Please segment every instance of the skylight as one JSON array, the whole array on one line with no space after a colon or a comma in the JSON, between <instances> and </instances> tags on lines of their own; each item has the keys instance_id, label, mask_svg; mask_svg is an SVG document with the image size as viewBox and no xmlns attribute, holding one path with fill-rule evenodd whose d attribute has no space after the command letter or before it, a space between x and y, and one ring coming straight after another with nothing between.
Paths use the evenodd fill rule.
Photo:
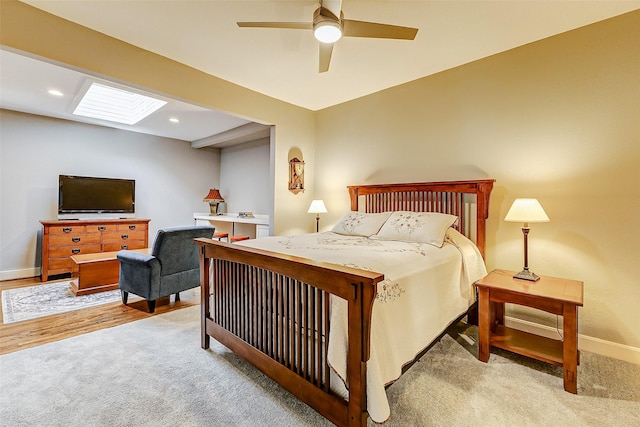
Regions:
<instances>
[{"instance_id":1,"label":"skylight","mask_svg":"<svg viewBox=\"0 0 640 427\"><path fill-rule=\"evenodd\" d=\"M93 82L72 114L121 123L129 125L133 125L151 114L166 104L167 102L140 94L116 88Z\"/></svg>"}]
</instances>

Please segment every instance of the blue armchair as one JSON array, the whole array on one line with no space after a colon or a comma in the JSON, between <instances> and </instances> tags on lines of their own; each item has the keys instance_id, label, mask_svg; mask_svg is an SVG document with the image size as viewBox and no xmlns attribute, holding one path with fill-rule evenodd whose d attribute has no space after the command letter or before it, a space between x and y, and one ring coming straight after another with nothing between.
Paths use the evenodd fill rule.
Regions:
<instances>
[{"instance_id":1,"label":"blue armchair","mask_svg":"<svg viewBox=\"0 0 640 427\"><path fill-rule=\"evenodd\" d=\"M215 230L213 226L186 226L169 228L159 230L154 243L151 255L144 254L134 251L123 250L118 252L117 257L120 263L119 287L121 291L122 301L126 306L129 292L146 299L150 313L155 312L155 302L159 298L175 294L175 300L180 301L179 292L199 286L199 256L193 239L204 237L211 238Z\"/></svg>"}]
</instances>

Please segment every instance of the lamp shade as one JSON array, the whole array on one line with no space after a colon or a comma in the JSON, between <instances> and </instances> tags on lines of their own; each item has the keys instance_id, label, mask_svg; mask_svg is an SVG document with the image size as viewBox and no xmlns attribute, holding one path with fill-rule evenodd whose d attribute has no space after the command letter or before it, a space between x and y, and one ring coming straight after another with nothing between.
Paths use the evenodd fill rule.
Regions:
<instances>
[{"instance_id":1,"label":"lamp shade","mask_svg":"<svg viewBox=\"0 0 640 427\"><path fill-rule=\"evenodd\" d=\"M537 199L533 198L517 198L513 203L505 218L505 221L514 222L521 222L525 223L536 222L548 222L549 218Z\"/></svg>"},{"instance_id":2,"label":"lamp shade","mask_svg":"<svg viewBox=\"0 0 640 427\"><path fill-rule=\"evenodd\" d=\"M220 193L218 189L210 189L209 192L203 199L204 202L224 202L224 200Z\"/></svg>"},{"instance_id":3,"label":"lamp shade","mask_svg":"<svg viewBox=\"0 0 640 427\"><path fill-rule=\"evenodd\" d=\"M307 212L308 213L324 213L328 212L323 201L324 200L313 200Z\"/></svg>"}]
</instances>

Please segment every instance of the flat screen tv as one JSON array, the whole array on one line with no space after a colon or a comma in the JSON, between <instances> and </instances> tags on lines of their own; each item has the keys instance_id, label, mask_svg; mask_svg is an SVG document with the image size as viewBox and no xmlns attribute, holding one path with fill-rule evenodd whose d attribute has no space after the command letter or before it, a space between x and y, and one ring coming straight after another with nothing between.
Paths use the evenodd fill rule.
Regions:
<instances>
[{"instance_id":1,"label":"flat screen tv","mask_svg":"<svg viewBox=\"0 0 640 427\"><path fill-rule=\"evenodd\" d=\"M122 179L59 175L58 212L59 217L67 217L71 215L100 214L113 214L117 216L129 217L135 213L135 180L129 179Z\"/></svg>"}]
</instances>

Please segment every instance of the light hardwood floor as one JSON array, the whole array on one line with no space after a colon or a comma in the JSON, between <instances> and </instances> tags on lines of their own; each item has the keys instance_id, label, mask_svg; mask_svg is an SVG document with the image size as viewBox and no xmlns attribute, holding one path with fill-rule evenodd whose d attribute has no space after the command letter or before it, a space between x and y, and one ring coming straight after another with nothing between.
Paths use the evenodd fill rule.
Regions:
<instances>
[{"instance_id":1,"label":"light hardwood floor","mask_svg":"<svg viewBox=\"0 0 640 427\"><path fill-rule=\"evenodd\" d=\"M6 324L0 323L0 354L5 354L86 333L119 325L179 309L199 305L199 288L195 295L191 292L181 293L181 301L175 302L173 297L158 300L154 314L149 313L146 301L130 294L128 305L124 305L119 301L98 306L30 320ZM8 289L44 284L39 277L4 281L0 281L0 291ZM57 280L53 280L45 283L51 283ZM0 320L2 318L0 306Z\"/></svg>"}]
</instances>

